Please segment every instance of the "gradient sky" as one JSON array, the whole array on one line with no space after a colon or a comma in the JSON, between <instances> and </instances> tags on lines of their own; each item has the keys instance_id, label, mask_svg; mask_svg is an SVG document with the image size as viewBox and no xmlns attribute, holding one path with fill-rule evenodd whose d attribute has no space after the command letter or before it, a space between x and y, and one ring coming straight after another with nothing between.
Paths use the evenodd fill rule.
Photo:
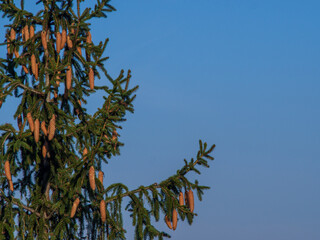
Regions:
<instances>
[{"instance_id":1,"label":"gradient sky","mask_svg":"<svg viewBox=\"0 0 320 240\"><path fill-rule=\"evenodd\" d=\"M265 240L320 240L320 158L320 14L320 1L230 0L158 0L115 1L111 2L119 11L110 14L108 18L92 22L93 42L111 38L105 54L111 58L106 65L109 72L115 76L122 69L132 69L132 83L140 86L135 103L135 114L130 114L120 133L124 144L121 156L104 167L105 183L123 182L131 188L157 182L175 173L176 169L182 166L184 158L194 157L197 151L199 138L217 146L211 168L204 170L202 175L196 177L202 184L212 186L206 193L202 202L195 201L195 211L198 215L191 227L185 222L178 222L178 229L172 235L172 239ZM12 101L6 101L1 110L1 123L11 120ZM93 112L101 96L91 98L87 108ZM127 239L133 239L130 226ZM5 47L1 47L1 56L5 57ZM162 222L158 225L168 230ZM0 20L1 27L4 21Z\"/></svg>"}]
</instances>

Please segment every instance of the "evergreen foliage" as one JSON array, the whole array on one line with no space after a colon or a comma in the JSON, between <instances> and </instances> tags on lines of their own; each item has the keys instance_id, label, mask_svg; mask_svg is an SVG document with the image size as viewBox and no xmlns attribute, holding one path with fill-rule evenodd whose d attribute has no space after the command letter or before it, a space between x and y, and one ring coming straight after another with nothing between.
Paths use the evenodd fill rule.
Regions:
<instances>
[{"instance_id":1,"label":"evergreen foliage","mask_svg":"<svg viewBox=\"0 0 320 240\"><path fill-rule=\"evenodd\" d=\"M157 228L155 222L168 220L168 224L174 223L175 219L174 209L176 209L180 220L186 220L191 224L194 216L191 195L195 190L200 201L206 186L198 185L198 181L191 182L187 177L189 172L200 173L198 166L209 167L208 160L214 160L209 154L215 149L200 141L200 149L195 159L188 160L174 175L163 181L131 190L121 183L104 186L102 168L114 156L120 154L119 148L123 145L117 132L125 118L126 112L133 112L134 94L138 87L129 88L130 70L126 73L122 70L116 78L110 76L103 65L107 58L102 56L109 40L95 44L91 39L89 19L98 18L105 18L109 12L115 11L114 7L109 4L110 0L98 0L92 9L88 8L81 12L80 4L84 1L40 0L36 3L44 8L35 14L24 9L24 1L18 6L11 0L1 0L0 9L5 17L10 20L3 45L7 46L8 56L0 59L0 106L10 97L17 98L18 104L14 117L17 121L17 125L7 123L0 126L0 185L0 239L90 239L125 239L125 226L123 226L123 212L129 212L135 231L135 239L151 239L169 237L168 233ZM98 90L104 91L104 101L94 114L90 115L83 105L91 94ZM102 82L107 78L107 85L98 86L94 83L97 78ZM186 191L184 204L179 203L179 194ZM126 206L122 206L124 198L128 199Z\"/></svg>"}]
</instances>

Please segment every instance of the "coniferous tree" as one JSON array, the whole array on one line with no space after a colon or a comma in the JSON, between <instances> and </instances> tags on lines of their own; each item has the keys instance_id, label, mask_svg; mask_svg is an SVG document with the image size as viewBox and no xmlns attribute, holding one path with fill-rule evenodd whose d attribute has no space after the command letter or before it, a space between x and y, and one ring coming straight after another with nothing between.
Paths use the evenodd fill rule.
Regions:
<instances>
[{"instance_id":1,"label":"coniferous tree","mask_svg":"<svg viewBox=\"0 0 320 240\"><path fill-rule=\"evenodd\" d=\"M10 96L16 98L18 102L16 111L13 117L17 120L17 124L6 123L0 126L0 185L0 239L91 239L125 239L125 227L122 220L124 212L128 212L135 227L135 239L150 239L167 237L170 235L156 227L158 221L164 221L174 230L177 226L177 220L187 220L191 225L194 215L194 190L200 200L206 187L199 185L197 181L191 182L187 177L189 172L199 173L198 166L208 167L208 160L213 158L209 155L215 147L207 148L207 144L200 141L200 148L195 159L185 160L184 166L169 178L162 181L130 190L122 183L104 185L102 166L119 154L121 144L118 132L127 112L133 112L134 93L138 87L129 88L129 82L131 77L130 70L126 73L122 70L116 78L110 76L104 66L107 57L102 57L109 39L96 44L92 41L89 21L94 18L105 18L108 13L114 11L114 7L109 4L110 0L98 0L93 7L80 12L80 4L85 1L41 0L37 2L43 9L36 13L24 9L24 1L18 6L11 0L1 0L0 7L3 17L10 19L10 24L6 26L5 41L1 44L7 47L7 57L0 59L0 108ZM83 105L90 95L98 90L104 91L104 101L91 116ZM123 199L128 199L126 206L122 206Z\"/></svg>"}]
</instances>

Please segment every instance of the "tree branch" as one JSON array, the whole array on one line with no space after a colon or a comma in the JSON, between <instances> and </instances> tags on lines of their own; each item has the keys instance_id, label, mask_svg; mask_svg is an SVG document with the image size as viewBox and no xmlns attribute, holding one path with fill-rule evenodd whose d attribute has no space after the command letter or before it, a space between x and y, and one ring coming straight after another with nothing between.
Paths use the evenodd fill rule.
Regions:
<instances>
[{"instance_id":1,"label":"tree branch","mask_svg":"<svg viewBox=\"0 0 320 240\"><path fill-rule=\"evenodd\" d=\"M27 86L7 76L3 75L2 76L2 77L12 83L12 85L10 85L6 86L6 88L16 85L18 87L20 87L26 90L34 93L38 95L44 96L44 93L41 92ZM1 94L0 97L1 98L9 94Z\"/></svg>"},{"instance_id":2,"label":"tree branch","mask_svg":"<svg viewBox=\"0 0 320 240\"><path fill-rule=\"evenodd\" d=\"M10 202L17 206L21 207L26 210L30 212L35 214L36 216L40 218L41 216L42 215L34 210L34 209L27 206L23 204L18 202L18 201L14 198L13 197L11 201L9 200L8 199L5 195L3 191L3 190L0 189L0 195L2 195L6 202L7 200L8 204Z\"/></svg>"}]
</instances>

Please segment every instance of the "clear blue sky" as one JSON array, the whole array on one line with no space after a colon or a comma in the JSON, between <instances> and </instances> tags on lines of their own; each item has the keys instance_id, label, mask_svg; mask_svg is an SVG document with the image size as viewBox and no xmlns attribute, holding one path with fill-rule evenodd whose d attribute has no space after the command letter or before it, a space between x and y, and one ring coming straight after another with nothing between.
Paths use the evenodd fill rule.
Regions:
<instances>
[{"instance_id":1,"label":"clear blue sky","mask_svg":"<svg viewBox=\"0 0 320 240\"><path fill-rule=\"evenodd\" d=\"M93 41L97 42L109 36L110 41L106 54L111 57L106 66L114 76L123 68L132 70L132 83L140 85L135 104L135 113L129 116L120 134L125 145L121 156L104 167L106 182L123 182L132 188L159 181L175 172L183 164L182 159L195 156L200 138L217 146L214 153L215 161L197 178L201 183L212 187L204 197L203 202L196 201L195 210L199 216L191 227L185 222L179 222L177 230L172 233L172 239L265 240L320 240L320 107L320 14L320 1L292 1L204 0L199 1L181 0L134 0L120 0L111 2L118 10L105 19L93 22ZM1 122L10 121L8 116L3 116L13 107L10 103L1 109ZM93 97L87 107L93 111L100 98ZM4 46L1 50L1 56L5 56ZM129 229L128 239L133 239Z\"/></svg>"}]
</instances>

